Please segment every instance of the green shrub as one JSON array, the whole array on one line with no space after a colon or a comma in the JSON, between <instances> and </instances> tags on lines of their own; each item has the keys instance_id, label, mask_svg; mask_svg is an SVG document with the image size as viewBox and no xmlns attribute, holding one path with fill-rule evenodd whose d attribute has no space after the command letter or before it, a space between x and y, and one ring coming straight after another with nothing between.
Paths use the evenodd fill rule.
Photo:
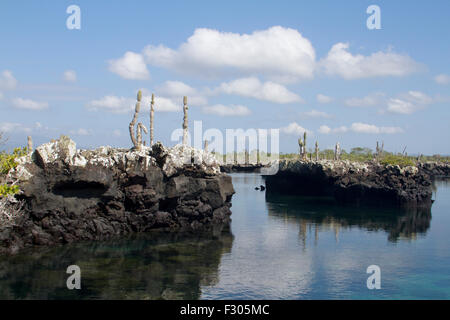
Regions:
<instances>
[{"instance_id":1,"label":"green shrub","mask_svg":"<svg viewBox=\"0 0 450 320\"><path fill-rule=\"evenodd\" d=\"M394 155L385 155L380 161L381 164L386 165L399 165L400 167L409 166L415 166L416 164L412 159L407 157Z\"/></svg>"},{"instance_id":2,"label":"green shrub","mask_svg":"<svg viewBox=\"0 0 450 320\"><path fill-rule=\"evenodd\" d=\"M11 185L4 184L0 185L0 197L17 194L19 191L19 186L15 185Z\"/></svg>"},{"instance_id":3,"label":"green shrub","mask_svg":"<svg viewBox=\"0 0 450 320\"><path fill-rule=\"evenodd\" d=\"M10 154L5 152L1 152L0 155L0 174L4 175L8 173L10 169L15 168L18 164L15 160L18 158L27 154L27 148L25 147L23 148L15 148L13 152L13 153Z\"/></svg>"}]
</instances>

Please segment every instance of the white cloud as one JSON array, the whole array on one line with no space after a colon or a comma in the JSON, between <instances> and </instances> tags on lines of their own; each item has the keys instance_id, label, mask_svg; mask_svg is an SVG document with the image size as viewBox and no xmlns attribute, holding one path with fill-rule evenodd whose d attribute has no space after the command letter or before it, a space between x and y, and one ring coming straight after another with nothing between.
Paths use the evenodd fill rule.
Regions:
<instances>
[{"instance_id":1,"label":"white cloud","mask_svg":"<svg viewBox=\"0 0 450 320\"><path fill-rule=\"evenodd\" d=\"M70 134L75 135L82 136L86 136L91 135L91 131L87 129L81 128L80 128L76 130L72 130L71 129Z\"/></svg>"},{"instance_id":2,"label":"white cloud","mask_svg":"<svg viewBox=\"0 0 450 320\"><path fill-rule=\"evenodd\" d=\"M344 101L344 104L351 107L367 107L379 105L384 103L385 102L381 99L385 96L384 95L383 93L374 93L366 96L362 98L349 98Z\"/></svg>"},{"instance_id":3,"label":"white cloud","mask_svg":"<svg viewBox=\"0 0 450 320\"><path fill-rule=\"evenodd\" d=\"M323 94L317 94L316 98L319 103L323 104L330 103L333 99L330 97Z\"/></svg>"},{"instance_id":4,"label":"white cloud","mask_svg":"<svg viewBox=\"0 0 450 320\"><path fill-rule=\"evenodd\" d=\"M214 92L219 93L232 94L249 97L281 104L297 102L303 102L303 99L298 95L288 90L285 86L269 81L262 83L257 77L250 77L248 78L244 78L222 83L219 87L214 90Z\"/></svg>"},{"instance_id":5,"label":"white cloud","mask_svg":"<svg viewBox=\"0 0 450 320\"><path fill-rule=\"evenodd\" d=\"M318 130L319 132L320 133L325 134L329 134L331 132L331 128L325 125L321 125Z\"/></svg>"},{"instance_id":6,"label":"white cloud","mask_svg":"<svg viewBox=\"0 0 450 320\"><path fill-rule=\"evenodd\" d=\"M46 102L40 102L29 99L18 98L14 98L13 100L12 98L12 105L17 108L21 109L36 110L40 110L47 109L48 107L48 103Z\"/></svg>"},{"instance_id":7,"label":"white cloud","mask_svg":"<svg viewBox=\"0 0 450 320\"><path fill-rule=\"evenodd\" d=\"M136 98L119 97L117 96L109 95L96 100L93 100L87 103L87 108L93 111L97 111L101 109L109 112L118 114L127 113L135 110ZM155 96L155 102L154 107L156 112L171 112L178 111L182 109L182 104L175 103L172 99L164 97ZM151 93L146 89L142 89L141 112L148 112L150 107L151 97Z\"/></svg>"},{"instance_id":8,"label":"white cloud","mask_svg":"<svg viewBox=\"0 0 450 320\"><path fill-rule=\"evenodd\" d=\"M18 82L17 81L10 70L4 70L0 75L0 89L5 90L12 90L16 88Z\"/></svg>"},{"instance_id":9,"label":"white cloud","mask_svg":"<svg viewBox=\"0 0 450 320\"><path fill-rule=\"evenodd\" d=\"M204 28L195 29L194 34L190 37L175 50L166 47L162 45L156 46L150 45L145 48L143 52L149 64L167 68L174 70L191 72L196 74L200 73L205 76L215 76L219 74L228 74L233 73L248 75L262 74L274 78L313 78L315 63L315 51L309 40L305 38L295 29L274 26L268 29L254 32L250 34L242 34L227 32Z\"/></svg>"},{"instance_id":10,"label":"white cloud","mask_svg":"<svg viewBox=\"0 0 450 320\"><path fill-rule=\"evenodd\" d=\"M327 56L319 62L320 66L325 73L329 75L335 75L343 77L345 79L355 79L375 77L386 76L404 76L419 71L423 67L408 56L389 51L385 52L379 51L367 56L359 54L354 55L348 51L349 43L337 43L332 47Z\"/></svg>"},{"instance_id":11,"label":"white cloud","mask_svg":"<svg viewBox=\"0 0 450 320\"><path fill-rule=\"evenodd\" d=\"M450 83L450 76L446 74L438 74L434 79L436 83L443 85L445 85Z\"/></svg>"},{"instance_id":12,"label":"white cloud","mask_svg":"<svg viewBox=\"0 0 450 320\"><path fill-rule=\"evenodd\" d=\"M354 122L349 128L345 126L341 126L333 129L325 125L320 126L318 131L323 134L327 134L334 133L332 134L340 133L344 133L350 131L357 133L374 134L392 134L401 133L404 131L399 127L379 127L375 125L368 124L359 122Z\"/></svg>"},{"instance_id":13,"label":"white cloud","mask_svg":"<svg viewBox=\"0 0 450 320\"><path fill-rule=\"evenodd\" d=\"M319 127L318 131L323 134L336 133L344 133L348 131L348 129L346 126L342 126L335 128L331 129L331 128L325 125L323 125Z\"/></svg>"},{"instance_id":14,"label":"white cloud","mask_svg":"<svg viewBox=\"0 0 450 320\"><path fill-rule=\"evenodd\" d=\"M304 128L297 123L295 122L293 122L288 125L288 126L280 128L280 131L284 133L293 135L297 135L299 136L304 134L304 132L311 133L313 133L312 132Z\"/></svg>"},{"instance_id":15,"label":"white cloud","mask_svg":"<svg viewBox=\"0 0 450 320\"><path fill-rule=\"evenodd\" d=\"M29 133L32 131L31 128L19 123L3 122L4 123L0 123L0 132L7 132L5 133L12 132L24 132Z\"/></svg>"},{"instance_id":16,"label":"white cloud","mask_svg":"<svg viewBox=\"0 0 450 320\"><path fill-rule=\"evenodd\" d=\"M404 132L401 128L397 127L378 127L374 125L367 124L358 122L359 123L353 123L351 127L352 131L357 133L378 134L392 134Z\"/></svg>"},{"instance_id":17,"label":"white cloud","mask_svg":"<svg viewBox=\"0 0 450 320\"><path fill-rule=\"evenodd\" d=\"M197 106L202 106L208 103L207 99L202 95L194 88L180 81L167 81L162 85L156 88L156 92L162 96L169 97L173 100L177 100L182 101L183 96L188 96L188 105Z\"/></svg>"},{"instance_id":18,"label":"white cloud","mask_svg":"<svg viewBox=\"0 0 450 320\"><path fill-rule=\"evenodd\" d=\"M156 96L155 99L155 106L154 104L155 111L160 112L174 112L182 110L182 105L183 104L174 102L172 99L161 97ZM150 97L146 100L148 101L147 105L149 105Z\"/></svg>"},{"instance_id":19,"label":"white cloud","mask_svg":"<svg viewBox=\"0 0 450 320\"><path fill-rule=\"evenodd\" d=\"M239 105L235 105L227 106L220 104L219 104L211 106L203 107L203 111L208 114L213 114L221 116L245 116L250 114L252 112L245 106Z\"/></svg>"},{"instance_id":20,"label":"white cloud","mask_svg":"<svg viewBox=\"0 0 450 320\"><path fill-rule=\"evenodd\" d=\"M301 114L305 117L310 118L330 118L333 116L325 112L316 110L309 110L311 111L304 112Z\"/></svg>"},{"instance_id":21,"label":"white cloud","mask_svg":"<svg viewBox=\"0 0 450 320\"><path fill-rule=\"evenodd\" d=\"M117 74L123 78L127 79L138 80L144 80L149 78L149 73L146 64L142 55L134 52L128 51L123 57L118 59L109 61L109 70L112 72Z\"/></svg>"},{"instance_id":22,"label":"white cloud","mask_svg":"<svg viewBox=\"0 0 450 320\"><path fill-rule=\"evenodd\" d=\"M96 111L100 109L106 110L106 111L114 113L126 113L134 109L136 100L129 98L113 96L105 96L102 98L95 100L93 100L87 103L87 107L91 110Z\"/></svg>"},{"instance_id":23,"label":"white cloud","mask_svg":"<svg viewBox=\"0 0 450 320\"><path fill-rule=\"evenodd\" d=\"M68 82L76 82L77 80L77 75L75 71L73 70L66 70L63 74L63 79Z\"/></svg>"},{"instance_id":24,"label":"white cloud","mask_svg":"<svg viewBox=\"0 0 450 320\"><path fill-rule=\"evenodd\" d=\"M403 94L396 98L391 98L387 103L387 111L391 113L404 114L411 114L419 110L424 108L433 102L433 99L427 95L421 92L417 91L409 91L407 94Z\"/></svg>"}]
</instances>

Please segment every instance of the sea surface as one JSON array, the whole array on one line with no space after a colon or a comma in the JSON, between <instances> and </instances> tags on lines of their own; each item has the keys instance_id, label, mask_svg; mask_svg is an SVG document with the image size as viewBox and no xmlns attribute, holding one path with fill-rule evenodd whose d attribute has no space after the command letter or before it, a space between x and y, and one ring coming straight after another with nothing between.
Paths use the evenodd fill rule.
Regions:
<instances>
[{"instance_id":1,"label":"sea surface","mask_svg":"<svg viewBox=\"0 0 450 320\"><path fill-rule=\"evenodd\" d=\"M232 223L229 229L192 234L174 234L157 232L101 242L88 242L49 248L29 249L15 256L0 256L0 299L450 299L450 180L439 180L434 183L434 203L431 211L404 211L393 209L338 206L330 199L266 195L265 191L254 190L265 182L259 174L232 174L235 191L232 202ZM69 265L78 265L81 271L81 290L67 290L66 282L69 276L66 272ZM380 271L380 289L369 289L366 281L372 274L367 272L367 267L377 265Z\"/></svg>"}]
</instances>

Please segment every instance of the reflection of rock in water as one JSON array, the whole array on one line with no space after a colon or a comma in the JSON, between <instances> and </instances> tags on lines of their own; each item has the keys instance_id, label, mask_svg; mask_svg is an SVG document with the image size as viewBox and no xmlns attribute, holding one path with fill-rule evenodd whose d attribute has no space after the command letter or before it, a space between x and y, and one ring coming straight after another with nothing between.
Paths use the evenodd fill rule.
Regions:
<instances>
[{"instance_id":1,"label":"reflection of rock in water","mask_svg":"<svg viewBox=\"0 0 450 320\"><path fill-rule=\"evenodd\" d=\"M339 231L354 226L371 231L378 231L382 230L388 233L388 240L394 242L400 239L407 239L412 240L416 239L417 235L426 233L430 226L431 216L431 209L417 208L406 210L396 209L392 208L388 209L377 209L364 207L348 206L337 206L332 199L325 199L272 195L267 195L267 201L269 216L279 218L299 224L300 232L300 237L305 243L308 230L314 231L315 242L317 242L320 231L330 230L334 230L336 239L338 242Z\"/></svg>"},{"instance_id":2,"label":"reflection of rock in water","mask_svg":"<svg viewBox=\"0 0 450 320\"><path fill-rule=\"evenodd\" d=\"M0 299L199 299L201 286L214 285L218 280L218 269L222 255L231 251L233 236L229 230L215 233L183 234L153 232L124 240L113 240L104 242L84 243L63 246L51 249L36 249L11 257L0 257ZM77 264L81 269L81 290L67 290L66 281L69 276L66 272L67 266Z\"/></svg>"}]
</instances>

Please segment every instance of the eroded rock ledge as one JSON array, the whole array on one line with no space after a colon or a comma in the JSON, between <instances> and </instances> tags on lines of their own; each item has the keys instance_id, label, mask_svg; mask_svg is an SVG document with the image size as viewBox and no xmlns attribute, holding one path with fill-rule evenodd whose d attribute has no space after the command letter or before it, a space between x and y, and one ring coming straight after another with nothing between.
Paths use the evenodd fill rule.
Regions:
<instances>
[{"instance_id":1,"label":"eroded rock ledge","mask_svg":"<svg viewBox=\"0 0 450 320\"><path fill-rule=\"evenodd\" d=\"M417 167L403 167L370 163L363 163L344 161L331 161L327 160L315 161L294 161L284 160L279 162L279 171L274 175L266 176L267 193L282 193L315 196L323 196L334 197L337 202L344 204L349 203L385 206L395 206L407 208L416 207L431 207L432 199L431 176Z\"/></svg>"},{"instance_id":2,"label":"eroded rock ledge","mask_svg":"<svg viewBox=\"0 0 450 320\"><path fill-rule=\"evenodd\" d=\"M58 140L40 146L29 156L20 158L18 167L10 172L7 178L19 181L22 192L18 197L26 201L22 217L12 226L0 226L0 251L14 252L23 247L33 245L51 245L57 243L68 243L79 240L89 240L100 239L127 234L133 232L143 232L156 228L167 228L173 230L194 230L207 227L227 225L230 221L231 198L234 192L230 177L220 172L220 168L213 155L196 149L179 145L172 148L166 148L160 143L155 144L152 149L145 147L140 151L102 147L95 150L77 150L74 142L65 136Z\"/></svg>"}]
</instances>

